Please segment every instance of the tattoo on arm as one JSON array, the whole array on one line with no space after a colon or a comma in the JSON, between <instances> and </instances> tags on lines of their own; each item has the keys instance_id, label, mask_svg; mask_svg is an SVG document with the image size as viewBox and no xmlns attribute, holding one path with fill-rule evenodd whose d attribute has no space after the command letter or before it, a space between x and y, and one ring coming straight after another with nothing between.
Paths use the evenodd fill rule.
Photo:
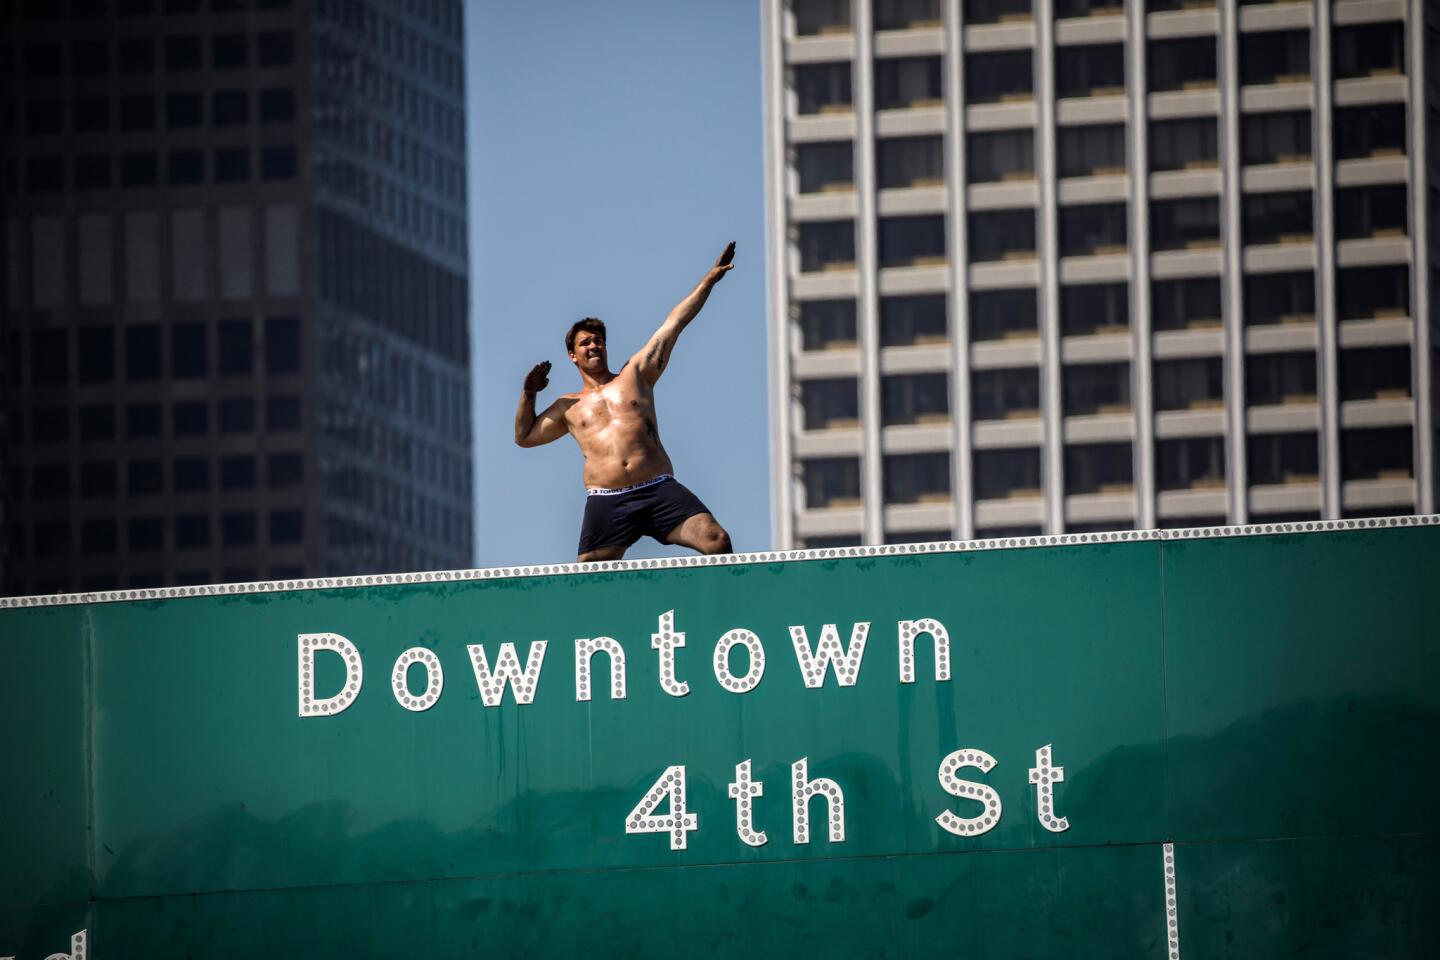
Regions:
<instances>
[{"instance_id":1,"label":"tattoo on arm","mask_svg":"<svg viewBox=\"0 0 1440 960\"><path fill-rule=\"evenodd\" d=\"M646 358L647 363L653 365L657 372L663 372L665 361L663 344L658 341L651 346Z\"/></svg>"}]
</instances>

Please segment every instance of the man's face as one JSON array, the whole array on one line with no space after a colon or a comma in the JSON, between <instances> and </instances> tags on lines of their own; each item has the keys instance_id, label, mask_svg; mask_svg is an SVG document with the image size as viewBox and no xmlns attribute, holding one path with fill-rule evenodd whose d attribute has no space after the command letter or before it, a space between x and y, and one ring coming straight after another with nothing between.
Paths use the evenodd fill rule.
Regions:
<instances>
[{"instance_id":1,"label":"man's face","mask_svg":"<svg viewBox=\"0 0 1440 960\"><path fill-rule=\"evenodd\" d=\"M607 358L605 341L603 337L593 331L581 330L575 338L570 358L579 369L593 373L597 373L607 369Z\"/></svg>"}]
</instances>

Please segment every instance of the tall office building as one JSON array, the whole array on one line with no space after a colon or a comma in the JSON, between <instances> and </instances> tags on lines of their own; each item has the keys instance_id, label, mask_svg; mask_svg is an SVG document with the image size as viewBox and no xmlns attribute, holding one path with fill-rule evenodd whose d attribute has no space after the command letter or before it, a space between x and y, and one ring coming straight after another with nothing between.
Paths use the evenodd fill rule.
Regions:
<instances>
[{"instance_id":1,"label":"tall office building","mask_svg":"<svg viewBox=\"0 0 1440 960\"><path fill-rule=\"evenodd\" d=\"M472 558L462 16L460 0L36 0L6 5L4 17L4 363L4 588L9 594L102 589L467 566Z\"/></svg>"},{"instance_id":2,"label":"tall office building","mask_svg":"<svg viewBox=\"0 0 1440 960\"><path fill-rule=\"evenodd\" d=\"M1440 230L1440 13L1420 0L1331 0L1242 3L1206 0L764 0L775 545L795 547L1434 512L1436 499L1436 307Z\"/></svg>"}]
</instances>

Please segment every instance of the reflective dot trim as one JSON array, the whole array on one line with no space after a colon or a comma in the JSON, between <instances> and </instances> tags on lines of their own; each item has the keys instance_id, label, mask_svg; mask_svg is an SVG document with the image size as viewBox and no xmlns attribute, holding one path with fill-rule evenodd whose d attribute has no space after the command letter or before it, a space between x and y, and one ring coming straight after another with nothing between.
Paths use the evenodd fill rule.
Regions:
<instances>
[{"instance_id":1,"label":"reflective dot trim","mask_svg":"<svg viewBox=\"0 0 1440 960\"><path fill-rule=\"evenodd\" d=\"M934 819L948 833L963 837L978 836L988 832L998 825L1003 809L999 794L989 785L958 779L957 770L974 767L987 775L996 765L995 759L979 748L965 747L952 752L943 759L938 771L939 784L949 795L980 802L980 812L974 816L962 817L949 810L944 811Z\"/></svg>"},{"instance_id":2,"label":"reflective dot trim","mask_svg":"<svg viewBox=\"0 0 1440 960\"><path fill-rule=\"evenodd\" d=\"M592 659L597 652L607 653L610 671L610 695L613 700L626 700L626 663L623 647L614 639L606 636L586 639L576 639L575 645L576 702L591 701L592 677Z\"/></svg>"},{"instance_id":3,"label":"reflective dot trim","mask_svg":"<svg viewBox=\"0 0 1440 960\"><path fill-rule=\"evenodd\" d=\"M812 652L805 626L790 626L789 630L799 667L806 687L817 688L822 687L828 670L833 663L836 678L841 687L854 686L862 663L870 622L858 622L853 625L848 653L842 648L836 624L823 624L820 641Z\"/></svg>"}]
</instances>

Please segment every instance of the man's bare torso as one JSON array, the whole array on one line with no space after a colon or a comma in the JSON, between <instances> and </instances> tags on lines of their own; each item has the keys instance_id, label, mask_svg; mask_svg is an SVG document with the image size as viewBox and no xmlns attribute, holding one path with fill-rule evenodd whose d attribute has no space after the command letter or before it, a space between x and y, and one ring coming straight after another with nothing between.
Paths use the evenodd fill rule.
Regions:
<instances>
[{"instance_id":1,"label":"man's bare torso","mask_svg":"<svg viewBox=\"0 0 1440 960\"><path fill-rule=\"evenodd\" d=\"M565 425L579 444L585 459L583 478L586 488L614 488L626 486L673 472L673 466L659 439L653 387L637 374L635 362L627 364L604 385L563 396Z\"/></svg>"}]
</instances>

